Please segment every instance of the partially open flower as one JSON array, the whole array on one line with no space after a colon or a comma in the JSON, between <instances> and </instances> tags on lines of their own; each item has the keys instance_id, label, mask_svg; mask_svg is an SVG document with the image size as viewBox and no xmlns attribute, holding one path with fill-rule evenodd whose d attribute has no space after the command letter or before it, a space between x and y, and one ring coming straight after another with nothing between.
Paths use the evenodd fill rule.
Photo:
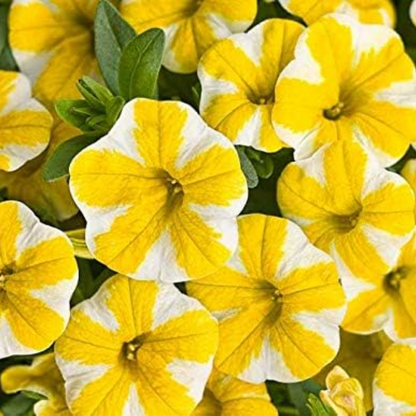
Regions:
<instances>
[{"instance_id":1,"label":"partially open flower","mask_svg":"<svg viewBox=\"0 0 416 416\"><path fill-rule=\"evenodd\" d=\"M65 395L64 381L55 361L55 357L53 353L49 353L35 358L34 359L31 366L21 365L8 367L1 375L1 386L3 391L9 394L25 391L37 393L45 397L45 398L36 403L34 407L35 416L72 416L66 404Z\"/></svg>"},{"instance_id":2,"label":"partially open flower","mask_svg":"<svg viewBox=\"0 0 416 416\"><path fill-rule=\"evenodd\" d=\"M182 73L190 73L196 71L199 59L205 51L217 41L236 33L244 32L253 22L257 11L257 0L251 0L126 0L122 0L120 8L123 16L131 23L138 33L154 27L164 28L167 38L164 61L164 65L172 71Z\"/></svg>"},{"instance_id":3,"label":"partially open flower","mask_svg":"<svg viewBox=\"0 0 416 416\"><path fill-rule=\"evenodd\" d=\"M49 112L37 101L32 96L31 86L27 77L17 72L5 71L0 70L0 170L7 171L14 171L27 162L35 158L48 146L53 120Z\"/></svg>"},{"instance_id":4,"label":"partially open flower","mask_svg":"<svg viewBox=\"0 0 416 416\"><path fill-rule=\"evenodd\" d=\"M75 84L82 76L96 73L97 65L94 52L93 35L93 27L94 15L98 0L86 0L81 2L77 0L22 0L13 0L9 18L10 35L10 42L13 53L22 72L26 74L34 84L34 94L46 105L51 106L53 101L59 98L71 98L79 95Z\"/></svg>"},{"instance_id":5,"label":"partially open flower","mask_svg":"<svg viewBox=\"0 0 416 416\"><path fill-rule=\"evenodd\" d=\"M265 416L277 416L277 411L271 402L265 383L257 384L246 383L231 376L220 372L214 369L209 379L205 390L203 398L191 416L240 416L244 414L254 416L258 415Z\"/></svg>"},{"instance_id":6,"label":"partially open flower","mask_svg":"<svg viewBox=\"0 0 416 416\"><path fill-rule=\"evenodd\" d=\"M204 276L216 271L228 260L236 249L238 237L236 216L240 213L247 199L247 186L237 153L232 143L219 133L209 128L189 105L175 102L159 102L137 98L126 105L119 119L109 134L80 153L72 163L70 169L70 185L74 199L87 219L86 238L88 247L95 257L112 269L136 279L158 279L166 282L181 281Z\"/></svg>"},{"instance_id":7,"label":"partially open flower","mask_svg":"<svg viewBox=\"0 0 416 416\"><path fill-rule=\"evenodd\" d=\"M153 282L139 282L117 274L108 280L92 298L79 304L72 310L70 322L66 331L56 344L57 361L65 379L68 405L74 416L80 416L96 414L117 416L128 415L141 415L145 416L164 415L190 415L202 398L205 385L212 370L212 364L218 341L218 331L217 322L196 300L183 295L172 285Z\"/></svg>"},{"instance_id":8,"label":"partially open flower","mask_svg":"<svg viewBox=\"0 0 416 416\"><path fill-rule=\"evenodd\" d=\"M333 256L347 287L347 295L350 299L365 289L372 288L375 282L381 290L384 274L395 268L399 252L412 236L415 224L414 211L415 197L410 187L402 177L394 173L383 170L358 142L348 142L338 141L324 147L310 158L289 164L279 179L277 188L279 206L285 216L300 225L314 244ZM374 314L357 317L357 323L361 323ZM372 331L378 330L381 323L375 321ZM381 311L374 310L375 317ZM372 332L369 327L365 332Z\"/></svg>"},{"instance_id":9,"label":"partially open flower","mask_svg":"<svg viewBox=\"0 0 416 416\"><path fill-rule=\"evenodd\" d=\"M246 34L238 34L217 43L203 56L199 64L198 73L202 86L202 91L200 108L202 116L210 126L223 133L236 144L250 146L266 152L275 152L284 146L274 131L271 119L271 115L275 100L274 91L277 79L282 70L293 58L293 52L299 36L304 28L298 23L289 20L271 19L260 24Z\"/></svg>"},{"instance_id":10,"label":"partially open flower","mask_svg":"<svg viewBox=\"0 0 416 416\"><path fill-rule=\"evenodd\" d=\"M363 400L364 396L363 388L358 380L349 376L347 372L338 366L335 366L331 372L326 376L326 384L327 390L322 390L320 393L320 397L324 404L333 410L337 416L365 416L366 414Z\"/></svg>"},{"instance_id":11,"label":"partially open flower","mask_svg":"<svg viewBox=\"0 0 416 416\"><path fill-rule=\"evenodd\" d=\"M411 141L415 139L416 125L416 74L413 62L405 52L403 44L398 34L389 28L378 25L364 25L347 16L338 14L324 17L306 30L300 39L295 51L295 58L285 69L279 78L275 92L276 105L273 110L273 119L276 131L282 141L294 147L296 159L308 157L323 145L333 141L350 141L354 138L362 143L367 150L375 155L382 166L390 166L400 159L406 152Z\"/></svg>"},{"instance_id":12,"label":"partially open flower","mask_svg":"<svg viewBox=\"0 0 416 416\"><path fill-rule=\"evenodd\" d=\"M376 371L374 382L374 416L392 416L401 415L412 416L416 415L416 397L415 393L416 381L416 338L405 340L390 346L384 355Z\"/></svg>"},{"instance_id":13,"label":"partially open flower","mask_svg":"<svg viewBox=\"0 0 416 416\"><path fill-rule=\"evenodd\" d=\"M226 266L210 276L186 284L188 293L201 301L220 322L220 344L215 360L216 367L221 371L248 382L259 383L267 379L285 382L294 382L306 379L316 374L335 357L339 346L339 327L345 312L345 299L334 263L329 256L314 247L296 225L282 218L254 214L239 218L240 241L238 250Z\"/></svg>"},{"instance_id":14,"label":"partially open flower","mask_svg":"<svg viewBox=\"0 0 416 416\"><path fill-rule=\"evenodd\" d=\"M313 23L324 15L335 12L345 14L355 18L363 23L377 24L381 24L393 27L396 20L396 14L394 6L391 0L321 0L317 1L313 0L279 0L282 5L291 13L300 17L309 24Z\"/></svg>"},{"instance_id":15,"label":"partially open flower","mask_svg":"<svg viewBox=\"0 0 416 416\"><path fill-rule=\"evenodd\" d=\"M0 358L21 354L32 354L48 348L63 332L69 318L70 300L78 279L77 267L72 246L63 232L41 223L27 207L19 202L6 202L0 203L0 340Z\"/></svg>"}]
</instances>

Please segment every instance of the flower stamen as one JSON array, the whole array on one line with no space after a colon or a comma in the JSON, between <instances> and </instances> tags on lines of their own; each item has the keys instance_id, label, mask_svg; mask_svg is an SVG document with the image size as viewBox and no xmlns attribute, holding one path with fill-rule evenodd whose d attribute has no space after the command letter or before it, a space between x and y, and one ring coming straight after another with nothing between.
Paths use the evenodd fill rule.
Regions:
<instances>
[{"instance_id":1,"label":"flower stamen","mask_svg":"<svg viewBox=\"0 0 416 416\"><path fill-rule=\"evenodd\" d=\"M343 111L345 107L345 103L341 102L338 102L337 104L330 108L324 110L324 117L330 120L336 120L341 116Z\"/></svg>"}]
</instances>

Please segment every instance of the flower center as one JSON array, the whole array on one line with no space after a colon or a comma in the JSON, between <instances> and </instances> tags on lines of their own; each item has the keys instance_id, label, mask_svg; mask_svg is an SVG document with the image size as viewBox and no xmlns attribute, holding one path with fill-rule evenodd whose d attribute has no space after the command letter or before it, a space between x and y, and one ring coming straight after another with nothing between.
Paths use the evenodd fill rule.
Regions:
<instances>
[{"instance_id":1,"label":"flower center","mask_svg":"<svg viewBox=\"0 0 416 416\"><path fill-rule=\"evenodd\" d=\"M5 290L5 288L7 281L8 276L12 275L14 273L14 269L12 266L6 265L8 266L4 266L0 271L0 290Z\"/></svg>"},{"instance_id":2,"label":"flower center","mask_svg":"<svg viewBox=\"0 0 416 416\"><path fill-rule=\"evenodd\" d=\"M401 281L407 277L407 271L405 267L400 267L398 268L393 270L385 276L384 282L385 288L389 291L397 292L400 288L401 285Z\"/></svg>"},{"instance_id":3,"label":"flower center","mask_svg":"<svg viewBox=\"0 0 416 416\"><path fill-rule=\"evenodd\" d=\"M330 108L324 110L324 117L327 119L332 120L336 120L340 118L345 107L345 103L340 101L337 104Z\"/></svg>"},{"instance_id":4,"label":"flower center","mask_svg":"<svg viewBox=\"0 0 416 416\"><path fill-rule=\"evenodd\" d=\"M166 180L166 185L168 193L168 199L167 203L170 205L171 209L173 209L180 206L182 202L184 194L182 186L179 181L173 178L169 175L167 175Z\"/></svg>"},{"instance_id":5,"label":"flower center","mask_svg":"<svg viewBox=\"0 0 416 416\"><path fill-rule=\"evenodd\" d=\"M336 227L341 233L346 233L352 231L357 225L358 224L361 211L358 211L350 215L341 216L337 216L335 219Z\"/></svg>"},{"instance_id":6,"label":"flower center","mask_svg":"<svg viewBox=\"0 0 416 416\"><path fill-rule=\"evenodd\" d=\"M125 359L132 362L136 362L137 360L137 353L144 343L145 334L141 334L143 335L138 336L132 340L123 344L122 351L122 353Z\"/></svg>"}]
</instances>

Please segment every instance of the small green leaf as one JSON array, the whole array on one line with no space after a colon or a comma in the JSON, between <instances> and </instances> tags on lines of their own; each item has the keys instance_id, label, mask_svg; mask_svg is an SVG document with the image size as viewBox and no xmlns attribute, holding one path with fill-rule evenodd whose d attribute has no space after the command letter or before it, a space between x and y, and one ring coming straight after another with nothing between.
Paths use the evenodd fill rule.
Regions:
<instances>
[{"instance_id":1,"label":"small green leaf","mask_svg":"<svg viewBox=\"0 0 416 416\"><path fill-rule=\"evenodd\" d=\"M46 181L50 182L58 180L69 175L69 167L74 157L82 150L96 141L98 137L89 135L81 135L68 140L60 144L52 155L45 164L42 170L42 176Z\"/></svg>"},{"instance_id":2,"label":"small green leaf","mask_svg":"<svg viewBox=\"0 0 416 416\"><path fill-rule=\"evenodd\" d=\"M127 101L137 97L150 98L157 98L157 85L159 73L162 65L162 61L165 42L165 36L163 30L155 28L147 31L135 37L125 48L120 59L119 74L119 86L121 94Z\"/></svg>"},{"instance_id":3,"label":"small green leaf","mask_svg":"<svg viewBox=\"0 0 416 416\"><path fill-rule=\"evenodd\" d=\"M135 31L121 16L115 7L107 0L100 0L96 13L94 22L95 40L95 50L100 69L107 84L111 91L115 94L119 95L118 74L120 59L124 48L136 35Z\"/></svg>"},{"instance_id":4,"label":"small green leaf","mask_svg":"<svg viewBox=\"0 0 416 416\"><path fill-rule=\"evenodd\" d=\"M118 96L113 98L113 99L109 101L106 107L107 119L107 123L111 126L113 126L119 117L124 106L125 102L125 101L122 97Z\"/></svg>"},{"instance_id":5,"label":"small green leaf","mask_svg":"<svg viewBox=\"0 0 416 416\"><path fill-rule=\"evenodd\" d=\"M255 188L258 184L259 183L259 179L256 170L250 160L247 156L245 152L245 148L237 145L236 149L238 153L240 160L240 164L243 172L246 177L248 186L251 190L251 188Z\"/></svg>"},{"instance_id":6,"label":"small green leaf","mask_svg":"<svg viewBox=\"0 0 416 416\"><path fill-rule=\"evenodd\" d=\"M1 5L0 8L0 55L2 54L7 44L7 37L8 25L7 23L9 6L5 5Z\"/></svg>"},{"instance_id":7,"label":"small green leaf","mask_svg":"<svg viewBox=\"0 0 416 416\"><path fill-rule=\"evenodd\" d=\"M37 401L26 396L22 392L9 400L4 404L0 404L0 409L3 413L4 416L23 416L34 415L33 406Z\"/></svg>"},{"instance_id":8,"label":"small green leaf","mask_svg":"<svg viewBox=\"0 0 416 416\"><path fill-rule=\"evenodd\" d=\"M63 99L59 100L55 103L55 109L60 118L69 124L75 127L80 128L84 127L87 116L82 113L81 115L77 108L85 110L86 109L85 100L77 100Z\"/></svg>"},{"instance_id":9,"label":"small green leaf","mask_svg":"<svg viewBox=\"0 0 416 416\"><path fill-rule=\"evenodd\" d=\"M312 416L335 416L335 412L325 406L318 397L312 394L311 393L308 397L307 406L310 411L311 415Z\"/></svg>"}]
</instances>

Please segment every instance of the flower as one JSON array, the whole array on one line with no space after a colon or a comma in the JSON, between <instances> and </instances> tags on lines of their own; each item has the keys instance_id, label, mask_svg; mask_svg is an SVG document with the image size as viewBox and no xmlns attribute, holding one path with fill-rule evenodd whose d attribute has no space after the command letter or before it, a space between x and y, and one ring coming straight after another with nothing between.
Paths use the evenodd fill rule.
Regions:
<instances>
[{"instance_id":1,"label":"flower","mask_svg":"<svg viewBox=\"0 0 416 416\"><path fill-rule=\"evenodd\" d=\"M19 169L13 172L0 172L0 189L7 188L7 195L9 199L18 200L26 204L42 218L47 218L54 222L67 220L76 214L78 210L72 199L66 178L51 182L45 181L42 176L42 169L47 159L52 155L59 144L79 134L77 130L61 121L56 118L51 133L51 137L48 147L36 158L28 162Z\"/></svg>"},{"instance_id":2,"label":"flower","mask_svg":"<svg viewBox=\"0 0 416 416\"><path fill-rule=\"evenodd\" d=\"M375 154L381 165L386 166L392 165L404 155L416 132L416 75L413 62L405 53L403 44L398 34L387 27L376 25L364 25L345 15L329 15L306 29L295 50L295 58L285 69L278 80L275 91L276 103L273 110L273 118L275 129L281 140L295 148L295 159L308 157L326 143L338 140L350 141L354 138L360 141L368 150Z\"/></svg>"},{"instance_id":3,"label":"flower","mask_svg":"<svg viewBox=\"0 0 416 416\"><path fill-rule=\"evenodd\" d=\"M413 0L411 4L410 11L410 17L414 25L415 24L416 26L416 0Z\"/></svg>"},{"instance_id":4,"label":"flower","mask_svg":"<svg viewBox=\"0 0 416 416\"><path fill-rule=\"evenodd\" d=\"M69 317L69 302L78 280L77 267L72 248L64 233L52 227L42 224L26 206L17 202L8 201L0 203L0 340L0 358L20 354L32 354L48 348L64 331Z\"/></svg>"},{"instance_id":5,"label":"flower","mask_svg":"<svg viewBox=\"0 0 416 416\"><path fill-rule=\"evenodd\" d=\"M386 335L382 332L377 333L370 335L359 335L341 331L341 346L338 354L332 363L323 370L316 378L320 383L325 384L325 380L328 374L334 365L339 365L344 369L353 377L359 381L364 391L364 402L366 411L373 410L373 405L372 396L373 392L372 387L375 371L385 351L392 343Z\"/></svg>"},{"instance_id":6,"label":"flower","mask_svg":"<svg viewBox=\"0 0 416 416\"><path fill-rule=\"evenodd\" d=\"M196 71L199 60L203 53L218 40L226 38L234 33L244 32L254 21L257 11L257 0L168 0L122 0L120 7L123 17L140 33L154 27L161 27L165 32L167 37L164 60L164 65L171 71L182 73L190 73Z\"/></svg>"},{"instance_id":7,"label":"flower","mask_svg":"<svg viewBox=\"0 0 416 416\"><path fill-rule=\"evenodd\" d=\"M65 379L68 405L74 416L98 413L120 416L125 414L138 415L167 415L190 414L202 398L204 388L212 368L212 363L218 341L217 323L197 301L182 294L171 284L135 281L124 276L116 275L105 282L94 296L73 308L68 328L56 344L57 361Z\"/></svg>"},{"instance_id":8,"label":"flower","mask_svg":"<svg viewBox=\"0 0 416 416\"><path fill-rule=\"evenodd\" d=\"M271 119L271 115L274 104L274 90L278 76L286 65L293 59L293 51L299 36L304 29L301 25L290 20L270 19L258 25L246 34L237 34L217 43L206 52L199 63L198 73L202 86L202 91L200 108L202 117L206 120L208 124L225 135L236 144L247 145L266 152L275 152L284 146L274 131Z\"/></svg>"},{"instance_id":9,"label":"flower","mask_svg":"<svg viewBox=\"0 0 416 416\"><path fill-rule=\"evenodd\" d=\"M354 285L359 285L360 290L368 287L366 280L378 281L383 272L395 266L400 249L408 242L412 235L415 223L413 211L415 202L414 195L410 187L403 178L396 174L382 169L358 142L337 141L324 147L308 159L292 163L287 166L279 179L277 190L278 202L283 215L301 226L313 244L330 254L335 260L346 288L349 299L355 296ZM364 322L364 317L360 317L356 323Z\"/></svg>"},{"instance_id":10,"label":"flower","mask_svg":"<svg viewBox=\"0 0 416 416\"><path fill-rule=\"evenodd\" d=\"M363 400L364 398L364 391L359 381L355 378L351 378L345 370L338 366L335 366L328 374L326 378L326 384L327 390L322 390L320 393L320 397L324 404L333 410L337 416L365 416L366 414Z\"/></svg>"},{"instance_id":11,"label":"flower","mask_svg":"<svg viewBox=\"0 0 416 416\"><path fill-rule=\"evenodd\" d=\"M203 399L192 414L192 416L208 416L217 415L240 416L243 414L251 415L272 416L277 416L277 411L270 401L265 383L257 384L250 384L232 377L219 371L214 369L208 381L204 394Z\"/></svg>"},{"instance_id":12,"label":"flower","mask_svg":"<svg viewBox=\"0 0 416 416\"><path fill-rule=\"evenodd\" d=\"M33 98L29 80L22 74L15 72L4 71L0 70L0 135L1 139L0 148L0 170L7 171L13 171L19 168L26 162L38 156L47 146L49 141L52 124L52 117L46 109Z\"/></svg>"},{"instance_id":13,"label":"flower","mask_svg":"<svg viewBox=\"0 0 416 416\"><path fill-rule=\"evenodd\" d=\"M126 105L119 119L109 134L79 154L70 166L70 184L72 195L87 220L86 237L88 248L97 259L115 271L137 279L159 279L166 282L180 281L203 276L216 271L229 259L235 250L238 241L236 217L247 201L247 185L234 147L224 136L206 126L190 106L176 102L159 102L137 98Z\"/></svg>"},{"instance_id":14,"label":"flower","mask_svg":"<svg viewBox=\"0 0 416 416\"><path fill-rule=\"evenodd\" d=\"M339 344L339 327L344 315L345 300L334 263L327 255L310 244L300 228L285 219L256 214L239 217L240 242L238 250L224 268L208 277L187 283L188 294L198 299L219 320L220 340L215 365L221 371L248 382L259 383L267 379L283 382L293 382L306 379L316 374L337 355Z\"/></svg>"},{"instance_id":15,"label":"flower","mask_svg":"<svg viewBox=\"0 0 416 416\"><path fill-rule=\"evenodd\" d=\"M335 12L345 14L355 18L363 23L374 24L381 24L393 27L395 25L396 17L395 8L390 0L327 0L323 1L305 0L280 0L280 3L292 14L299 16L309 24L313 23L323 16L327 14Z\"/></svg>"},{"instance_id":16,"label":"flower","mask_svg":"<svg viewBox=\"0 0 416 416\"><path fill-rule=\"evenodd\" d=\"M34 358L31 366L24 365L12 366L3 371L1 375L1 384L3 391L9 394L16 393L22 391L30 391L46 397L35 404L34 411L36 416L72 416L66 404L65 395L64 381L55 361L55 357L53 353L49 353Z\"/></svg>"},{"instance_id":17,"label":"flower","mask_svg":"<svg viewBox=\"0 0 416 416\"><path fill-rule=\"evenodd\" d=\"M83 76L97 73L97 65L94 52L93 35L93 25L95 10L99 0L88 0L81 3L77 0L27 0L23 1L14 0L11 7L9 18L9 38L13 54L22 72L28 76L34 84L34 92L37 98L47 105L52 106L54 101L60 98L71 98L79 96L75 83Z\"/></svg>"},{"instance_id":18,"label":"flower","mask_svg":"<svg viewBox=\"0 0 416 416\"><path fill-rule=\"evenodd\" d=\"M414 338L393 344L385 353L376 371L374 382L374 403L375 405L374 416L401 415L406 415L410 416L416 414L416 398L415 394L416 376L416 339Z\"/></svg>"},{"instance_id":19,"label":"flower","mask_svg":"<svg viewBox=\"0 0 416 416\"><path fill-rule=\"evenodd\" d=\"M400 173L406 180L408 182L412 189L415 194L416 194L416 161L415 159L411 159L406 162L406 163ZM415 219L416 217L416 203L415 205Z\"/></svg>"},{"instance_id":20,"label":"flower","mask_svg":"<svg viewBox=\"0 0 416 416\"><path fill-rule=\"evenodd\" d=\"M416 233L397 255L396 263L392 266L387 265L384 261L380 259L357 265L353 262L350 267L351 273L345 273L342 281L348 300L348 310L342 327L350 332L369 333L384 329L387 335L393 340L403 338L416 337L416 307L415 303L416 283Z\"/></svg>"}]
</instances>

